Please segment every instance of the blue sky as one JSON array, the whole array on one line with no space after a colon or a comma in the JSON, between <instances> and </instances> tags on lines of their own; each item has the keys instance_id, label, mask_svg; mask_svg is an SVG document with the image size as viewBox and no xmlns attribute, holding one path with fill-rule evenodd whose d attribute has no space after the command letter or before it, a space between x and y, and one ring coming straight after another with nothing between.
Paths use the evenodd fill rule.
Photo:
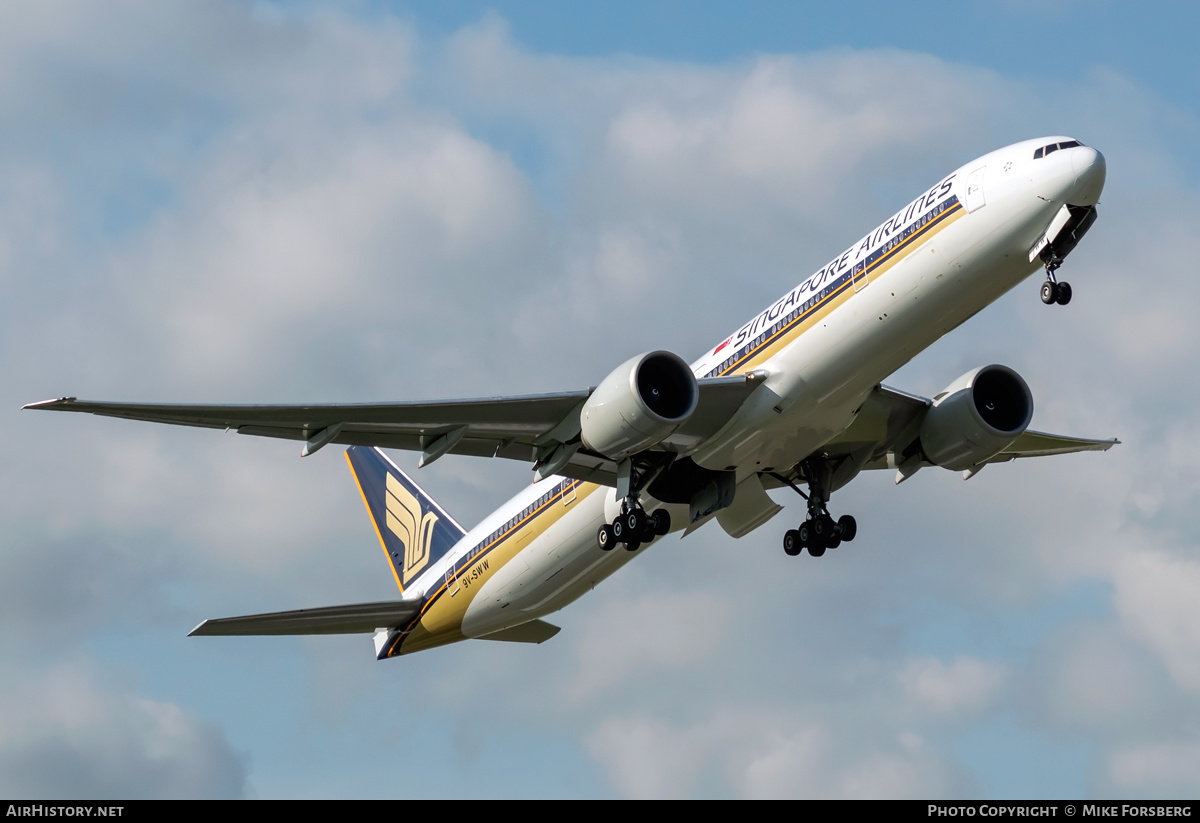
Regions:
<instances>
[{"instance_id":1,"label":"blue sky","mask_svg":"<svg viewBox=\"0 0 1200 823\"><path fill-rule=\"evenodd\" d=\"M1193 57L1196 14L1188 4L1048 3L881 4L197 3L11 4L0 39L0 228L6 459L0 467L0 651L0 791L39 797L1190 797L1200 790L1200 572L1194 364L1200 349L1190 316L1198 295L1189 241L1197 221L1200 66ZM895 488L889 476L860 476L834 503L859 517L859 539L822 560L785 558L778 536L799 505L738 542L714 528L659 545L554 619L564 631L541 647L474 642L379 664L367 638L273 639L186 638L203 618L388 598L395 592L354 485L336 448L301 461L294 446L226 434L16 411L22 404L52 396L188 402L347 401L529 393L593 385L626 357L656 347L695 357L949 170L1009 141L1066 132L1104 151L1110 172L1097 224L1063 270L1076 289L1070 308L1046 310L1031 279L918 357L888 382L930 396L973 366L1001 361L1025 375L1036 397L1035 428L1123 439L1112 452L996 466L969 481L932 469ZM529 480L529 467L447 456L417 477L463 523L479 520Z\"/></svg>"}]
</instances>

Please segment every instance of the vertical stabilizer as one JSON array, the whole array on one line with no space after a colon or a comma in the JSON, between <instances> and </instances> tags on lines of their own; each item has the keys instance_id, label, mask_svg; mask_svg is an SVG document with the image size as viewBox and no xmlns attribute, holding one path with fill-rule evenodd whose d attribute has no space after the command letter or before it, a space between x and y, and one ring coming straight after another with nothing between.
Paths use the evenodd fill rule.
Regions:
<instances>
[{"instance_id":1,"label":"vertical stabilizer","mask_svg":"<svg viewBox=\"0 0 1200 823\"><path fill-rule=\"evenodd\" d=\"M403 592L465 535L465 530L378 448L352 446L345 453L384 550L392 567L398 587Z\"/></svg>"}]
</instances>

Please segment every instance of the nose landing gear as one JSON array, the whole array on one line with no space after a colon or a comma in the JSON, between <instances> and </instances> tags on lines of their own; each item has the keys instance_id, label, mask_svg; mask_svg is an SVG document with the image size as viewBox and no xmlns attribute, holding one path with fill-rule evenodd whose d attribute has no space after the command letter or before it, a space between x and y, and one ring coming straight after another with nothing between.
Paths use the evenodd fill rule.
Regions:
<instances>
[{"instance_id":1,"label":"nose landing gear","mask_svg":"<svg viewBox=\"0 0 1200 823\"><path fill-rule=\"evenodd\" d=\"M1064 281L1060 283L1055 276L1055 271L1061 266L1062 258L1052 257L1046 263L1047 280L1042 285L1040 294L1042 302L1047 305L1057 304L1066 305L1071 301L1072 291L1070 284Z\"/></svg>"},{"instance_id":2,"label":"nose landing gear","mask_svg":"<svg viewBox=\"0 0 1200 823\"><path fill-rule=\"evenodd\" d=\"M1047 280L1042 285L1040 295L1043 303L1065 305L1070 302L1072 294L1070 284L1056 280L1055 273L1067 256L1075 247L1097 218L1096 206L1078 206L1064 204L1048 226L1045 233L1035 246L1040 249L1037 253L1046 268ZM1031 251L1030 262L1034 259Z\"/></svg>"}]
</instances>

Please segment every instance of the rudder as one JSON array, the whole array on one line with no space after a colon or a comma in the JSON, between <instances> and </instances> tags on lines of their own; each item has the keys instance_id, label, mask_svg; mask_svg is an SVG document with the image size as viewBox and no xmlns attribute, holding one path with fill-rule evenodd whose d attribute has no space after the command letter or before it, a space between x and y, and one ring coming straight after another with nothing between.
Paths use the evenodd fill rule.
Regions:
<instances>
[{"instance_id":1,"label":"rudder","mask_svg":"<svg viewBox=\"0 0 1200 823\"><path fill-rule=\"evenodd\" d=\"M345 453L392 570L401 593L426 570L453 548L467 532L378 448L352 446Z\"/></svg>"}]
</instances>

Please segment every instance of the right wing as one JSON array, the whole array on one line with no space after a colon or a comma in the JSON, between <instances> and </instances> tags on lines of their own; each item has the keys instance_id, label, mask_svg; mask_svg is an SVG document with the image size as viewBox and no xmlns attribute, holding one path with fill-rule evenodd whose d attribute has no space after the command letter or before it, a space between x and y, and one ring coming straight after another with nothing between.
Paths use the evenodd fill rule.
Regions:
<instances>
[{"instance_id":1,"label":"right wing","mask_svg":"<svg viewBox=\"0 0 1200 823\"><path fill-rule=\"evenodd\" d=\"M241 434L306 441L302 454L310 454L330 443L381 447L421 452L421 466L447 454L500 457L542 465L555 464L555 474L608 485L616 484L616 463L580 446L580 412L592 389L552 394L425 402L309 405L180 405L83 401L68 397L28 404L26 409L89 413L104 416L170 424L234 430ZM718 432L761 381L753 374L744 376L698 379L699 402L690 419L654 449L672 451Z\"/></svg>"},{"instance_id":2,"label":"right wing","mask_svg":"<svg viewBox=\"0 0 1200 823\"><path fill-rule=\"evenodd\" d=\"M83 401L69 397L29 404L26 409L77 412L149 422L233 430L243 434L314 442L308 453L330 443L422 451L440 436L459 433L449 452L481 456L507 456L529 460L530 446L569 416L591 394L589 390L507 398L486 398L450 401L311 405L188 405Z\"/></svg>"}]
</instances>

